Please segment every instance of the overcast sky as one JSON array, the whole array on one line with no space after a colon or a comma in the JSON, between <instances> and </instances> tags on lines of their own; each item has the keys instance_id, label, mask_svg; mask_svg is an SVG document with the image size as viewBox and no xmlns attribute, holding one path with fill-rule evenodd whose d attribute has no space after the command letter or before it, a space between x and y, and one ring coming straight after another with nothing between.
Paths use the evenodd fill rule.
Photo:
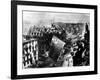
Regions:
<instances>
[{"instance_id":1,"label":"overcast sky","mask_svg":"<svg viewBox=\"0 0 100 80\"><path fill-rule=\"evenodd\" d=\"M77 13L66 13L68 12L64 13L59 13L55 12L57 13L51 12L41 12L27 11L23 11L23 31L24 33L27 32L30 27L30 26L35 25L41 25L39 26L43 25L46 26L51 26L49 25L53 22L57 22L72 23L85 23L91 21L89 20L90 18L89 14Z\"/></svg>"}]
</instances>

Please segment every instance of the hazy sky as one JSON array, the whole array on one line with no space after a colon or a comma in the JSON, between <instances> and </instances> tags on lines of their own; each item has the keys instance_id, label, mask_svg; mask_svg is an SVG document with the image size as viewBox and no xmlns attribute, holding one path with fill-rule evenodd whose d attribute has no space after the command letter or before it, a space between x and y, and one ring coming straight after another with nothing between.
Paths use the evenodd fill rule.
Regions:
<instances>
[{"instance_id":1,"label":"hazy sky","mask_svg":"<svg viewBox=\"0 0 100 80\"><path fill-rule=\"evenodd\" d=\"M64 13L59 13L55 12L57 13L51 12L41 12L27 11L23 11L23 31L24 33L27 32L30 27L30 26L35 25L37 25L42 26L40 25L51 26L49 25L53 22L57 22L72 23L85 23L91 21L89 20L90 18L89 14L75 13L66 13L68 12Z\"/></svg>"}]
</instances>

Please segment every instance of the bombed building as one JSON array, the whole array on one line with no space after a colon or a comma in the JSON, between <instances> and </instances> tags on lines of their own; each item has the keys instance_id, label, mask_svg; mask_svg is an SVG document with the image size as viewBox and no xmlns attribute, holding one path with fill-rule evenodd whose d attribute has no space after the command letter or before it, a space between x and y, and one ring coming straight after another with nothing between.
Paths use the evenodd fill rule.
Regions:
<instances>
[{"instance_id":1,"label":"bombed building","mask_svg":"<svg viewBox=\"0 0 100 80\"><path fill-rule=\"evenodd\" d=\"M36 68L53 67L62 67L79 66L88 66L89 64L89 23L70 23L55 22L51 23L50 27L43 26L41 27L34 25L30 27L27 33L28 34L23 35L23 68Z\"/></svg>"}]
</instances>

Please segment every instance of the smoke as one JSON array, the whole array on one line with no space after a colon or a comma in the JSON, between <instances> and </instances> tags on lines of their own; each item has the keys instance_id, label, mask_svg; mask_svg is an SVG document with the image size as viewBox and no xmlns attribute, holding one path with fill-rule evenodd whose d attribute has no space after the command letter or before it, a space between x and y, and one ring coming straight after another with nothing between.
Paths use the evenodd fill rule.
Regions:
<instances>
[{"instance_id":1,"label":"smoke","mask_svg":"<svg viewBox=\"0 0 100 80\"><path fill-rule=\"evenodd\" d=\"M57 13L51 12L43 12L29 11L31 12L27 11L23 11L23 33L28 31L31 26L35 25L39 27L44 26L50 27L51 25L51 23L56 22L71 23L84 23L88 22L89 23L90 22L90 18L89 14L84 14L86 13L82 14L84 13L66 13L68 12L64 13L59 13L55 12Z\"/></svg>"}]
</instances>

